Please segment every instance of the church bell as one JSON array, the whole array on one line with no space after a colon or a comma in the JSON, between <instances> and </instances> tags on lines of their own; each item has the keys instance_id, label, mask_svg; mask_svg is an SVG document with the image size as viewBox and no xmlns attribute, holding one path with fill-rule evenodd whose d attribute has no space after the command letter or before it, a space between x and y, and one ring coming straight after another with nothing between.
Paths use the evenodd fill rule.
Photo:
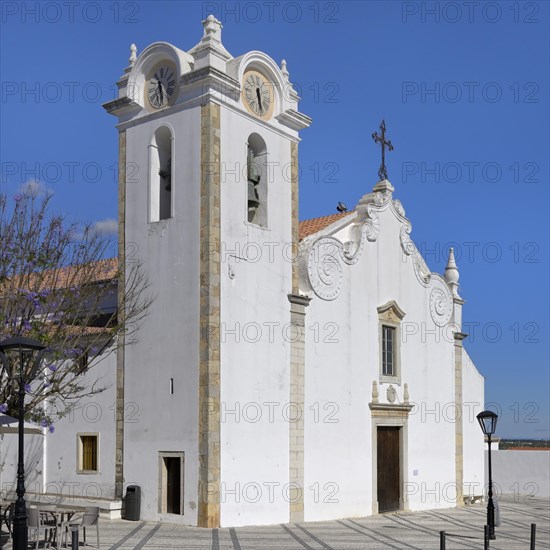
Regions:
<instances>
[{"instance_id":1,"label":"church bell","mask_svg":"<svg viewBox=\"0 0 550 550\"><path fill-rule=\"evenodd\" d=\"M248 208L249 210L258 208L260 204L259 198L255 182L248 180Z\"/></svg>"},{"instance_id":2,"label":"church bell","mask_svg":"<svg viewBox=\"0 0 550 550\"><path fill-rule=\"evenodd\" d=\"M260 204L257 187L261 179L259 168L255 162L254 155L252 150L249 146L248 150L247 161L248 198L248 207L249 211L257 209Z\"/></svg>"}]
</instances>

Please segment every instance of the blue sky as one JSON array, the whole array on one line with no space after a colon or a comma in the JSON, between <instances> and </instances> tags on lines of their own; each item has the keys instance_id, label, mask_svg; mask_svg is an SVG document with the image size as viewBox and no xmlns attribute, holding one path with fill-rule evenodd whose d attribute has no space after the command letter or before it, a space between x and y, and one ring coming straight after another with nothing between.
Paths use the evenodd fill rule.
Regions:
<instances>
[{"instance_id":1,"label":"blue sky","mask_svg":"<svg viewBox=\"0 0 550 550\"><path fill-rule=\"evenodd\" d=\"M501 415L500 436L549 437L549 288L548 251L549 219L548 2L289 2L257 2L3 2L1 50L1 189L10 193L31 179L55 191L53 206L71 218L101 223L107 232L116 216L117 135L113 119L100 106L114 97L116 81L127 64L130 43L135 42L140 53L151 42L165 40L187 51L203 36L200 21L210 12L223 22L223 44L235 57L249 50L263 50L277 61L286 58L291 79L301 92L300 110L313 118L313 125L301 134L300 219L334 213L338 200L352 207L377 181L379 151L370 138L384 116L395 149L387 158L389 177L413 225L413 237L432 270L443 272L449 245L455 244L461 279L467 349L486 379L486 398Z\"/></svg>"}]
</instances>

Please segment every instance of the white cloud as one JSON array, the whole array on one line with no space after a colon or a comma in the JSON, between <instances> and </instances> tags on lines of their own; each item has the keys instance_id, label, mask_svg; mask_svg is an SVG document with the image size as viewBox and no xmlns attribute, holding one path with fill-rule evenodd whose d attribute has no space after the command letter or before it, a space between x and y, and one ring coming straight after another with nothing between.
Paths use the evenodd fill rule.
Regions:
<instances>
[{"instance_id":1,"label":"white cloud","mask_svg":"<svg viewBox=\"0 0 550 550\"><path fill-rule=\"evenodd\" d=\"M28 181L22 184L20 188L20 192L25 195L35 198L42 195L53 195L53 190L49 188L43 183L37 180L33 179L29 179Z\"/></svg>"},{"instance_id":2,"label":"white cloud","mask_svg":"<svg viewBox=\"0 0 550 550\"><path fill-rule=\"evenodd\" d=\"M118 231L118 224L117 220L110 218L98 221L93 225L92 230L96 233L102 235L116 235Z\"/></svg>"}]
</instances>

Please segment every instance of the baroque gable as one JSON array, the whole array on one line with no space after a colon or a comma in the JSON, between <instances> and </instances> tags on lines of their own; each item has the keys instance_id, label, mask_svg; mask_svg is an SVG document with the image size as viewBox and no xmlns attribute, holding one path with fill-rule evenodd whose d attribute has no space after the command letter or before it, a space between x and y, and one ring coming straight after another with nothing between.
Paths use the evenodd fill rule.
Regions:
<instances>
[{"instance_id":1,"label":"baroque gable","mask_svg":"<svg viewBox=\"0 0 550 550\"><path fill-rule=\"evenodd\" d=\"M308 235L301 241L299 258L301 292L310 297L314 296L326 301L336 300L340 294L344 279L344 269L349 268L358 262L366 246L378 240L381 229L380 215L388 211L402 224L399 234L402 253L405 259L410 258L414 274L420 286L430 290L429 304L431 317L436 325L444 326L451 320L453 312L453 296L446 281L441 275L431 272L411 237L412 226L400 201L393 198L393 187L389 181L383 179L374 187L373 192L364 196L350 215L336 217L334 222L314 233ZM337 237L344 229L348 229L345 233L349 238L345 241Z\"/></svg>"}]
</instances>

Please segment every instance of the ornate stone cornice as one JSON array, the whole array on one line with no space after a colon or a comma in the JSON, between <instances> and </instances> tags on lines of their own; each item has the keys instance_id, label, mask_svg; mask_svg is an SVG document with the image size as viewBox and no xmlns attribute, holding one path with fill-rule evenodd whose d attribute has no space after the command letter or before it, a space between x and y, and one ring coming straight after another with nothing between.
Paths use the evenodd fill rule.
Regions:
<instances>
[{"instance_id":1,"label":"ornate stone cornice","mask_svg":"<svg viewBox=\"0 0 550 550\"><path fill-rule=\"evenodd\" d=\"M138 112L143 108L129 97L121 97L123 98L118 98L111 101L107 102L102 105L105 110L110 114L116 116L120 116L127 113Z\"/></svg>"},{"instance_id":2,"label":"ornate stone cornice","mask_svg":"<svg viewBox=\"0 0 550 550\"><path fill-rule=\"evenodd\" d=\"M414 405L412 404L379 403L370 402L369 407L372 417L393 417L408 418L409 413L413 409Z\"/></svg>"},{"instance_id":3,"label":"ornate stone cornice","mask_svg":"<svg viewBox=\"0 0 550 550\"><path fill-rule=\"evenodd\" d=\"M188 72L181 77L181 83L186 86L191 86L199 83L203 85L206 83L212 85L226 95L230 96L234 99L238 98L241 90L240 83L236 80L222 71L211 66L207 66L199 69Z\"/></svg>"},{"instance_id":4,"label":"ornate stone cornice","mask_svg":"<svg viewBox=\"0 0 550 550\"><path fill-rule=\"evenodd\" d=\"M394 312L397 317L401 320L405 317L406 314L399 306L394 299L377 308L378 314L381 315L389 311L390 310Z\"/></svg>"},{"instance_id":5,"label":"ornate stone cornice","mask_svg":"<svg viewBox=\"0 0 550 550\"><path fill-rule=\"evenodd\" d=\"M297 131L306 128L310 126L312 122L311 118L295 110L291 109L286 110L275 117L280 123L292 129Z\"/></svg>"}]
</instances>

